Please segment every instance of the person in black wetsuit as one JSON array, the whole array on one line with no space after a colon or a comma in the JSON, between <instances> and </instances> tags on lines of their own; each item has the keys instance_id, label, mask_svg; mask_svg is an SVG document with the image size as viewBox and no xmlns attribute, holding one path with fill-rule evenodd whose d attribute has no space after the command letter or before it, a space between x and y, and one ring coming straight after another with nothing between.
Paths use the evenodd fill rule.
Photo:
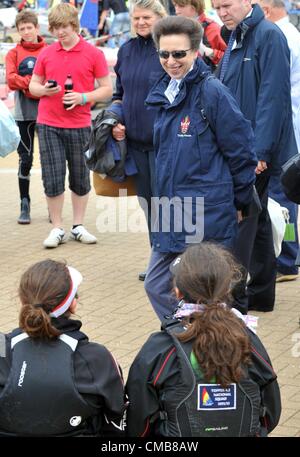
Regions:
<instances>
[{"instance_id":1,"label":"person in black wetsuit","mask_svg":"<svg viewBox=\"0 0 300 457\"><path fill-rule=\"evenodd\" d=\"M82 280L81 274L74 268L53 260L44 260L33 265L22 275L19 287L19 296L22 305L19 316L19 327L6 335L0 333L0 436L27 436L31 437L46 436L115 436L123 434L124 391L122 374L118 365L112 355L104 346L89 341L87 336L80 331L81 322L70 318L75 312L77 304L77 290Z\"/></svg>"}]
</instances>

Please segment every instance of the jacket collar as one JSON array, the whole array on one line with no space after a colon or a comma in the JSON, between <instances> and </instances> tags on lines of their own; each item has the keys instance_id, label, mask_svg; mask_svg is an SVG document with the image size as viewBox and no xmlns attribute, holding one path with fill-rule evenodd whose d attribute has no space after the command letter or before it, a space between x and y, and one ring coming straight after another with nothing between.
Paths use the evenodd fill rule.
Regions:
<instances>
[{"instance_id":1,"label":"jacket collar","mask_svg":"<svg viewBox=\"0 0 300 457\"><path fill-rule=\"evenodd\" d=\"M78 339L79 340L84 340L88 341L88 337L84 333L80 331L82 325L81 321L71 318L65 316L61 316L58 318L51 318L51 324L58 329L61 333L65 333ZM10 338L11 338L24 332L21 328L16 328L9 334Z\"/></svg>"},{"instance_id":2,"label":"jacket collar","mask_svg":"<svg viewBox=\"0 0 300 457\"><path fill-rule=\"evenodd\" d=\"M65 316L61 316L58 318L52 318L51 320L51 324L57 328L57 329L63 333L68 334L73 337L79 340L84 340L88 341L88 337L82 332L80 331L82 324L79 320L71 318Z\"/></svg>"},{"instance_id":3,"label":"jacket collar","mask_svg":"<svg viewBox=\"0 0 300 457\"><path fill-rule=\"evenodd\" d=\"M80 52L83 48L84 42L85 42L84 38L80 35L78 35L79 39L79 40L72 48L68 49L63 48L62 44L59 41L55 42L56 51L75 52Z\"/></svg>"},{"instance_id":4,"label":"jacket collar","mask_svg":"<svg viewBox=\"0 0 300 457\"><path fill-rule=\"evenodd\" d=\"M45 43L44 39L40 36L38 36L37 39L38 40L37 43L27 42L26 41L22 39L20 44L24 49L31 50L36 50L41 48L45 46L46 43Z\"/></svg>"},{"instance_id":5,"label":"jacket collar","mask_svg":"<svg viewBox=\"0 0 300 457\"><path fill-rule=\"evenodd\" d=\"M205 78L210 72L207 66L201 59L197 58L194 63L194 67L181 81L179 87L179 92L171 106L164 93L171 79L169 75L165 73L158 81L151 90L145 102L149 106L165 106L168 110L168 108L178 106L186 97L187 91L187 87L192 84L199 82Z\"/></svg>"},{"instance_id":6,"label":"jacket collar","mask_svg":"<svg viewBox=\"0 0 300 457\"><path fill-rule=\"evenodd\" d=\"M237 27L236 30L237 36L239 36L239 39L237 40L237 44L236 48L241 48L242 46L243 41L248 31L249 30L255 28L258 23L262 21L265 17L263 11L259 5L258 4L254 4L252 8L252 14L244 19Z\"/></svg>"},{"instance_id":7,"label":"jacket collar","mask_svg":"<svg viewBox=\"0 0 300 457\"><path fill-rule=\"evenodd\" d=\"M143 37L137 34L137 36L136 37L139 43L144 45L150 43L154 43L153 40L152 35L148 35L147 37Z\"/></svg>"}]
</instances>

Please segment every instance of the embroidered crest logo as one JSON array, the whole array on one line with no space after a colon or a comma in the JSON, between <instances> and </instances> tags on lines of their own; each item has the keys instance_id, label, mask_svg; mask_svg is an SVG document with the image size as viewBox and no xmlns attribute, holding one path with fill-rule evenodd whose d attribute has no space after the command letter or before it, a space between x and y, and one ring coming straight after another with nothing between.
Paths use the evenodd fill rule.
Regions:
<instances>
[{"instance_id":1,"label":"embroidered crest logo","mask_svg":"<svg viewBox=\"0 0 300 457\"><path fill-rule=\"evenodd\" d=\"M186 134L188 131L190 123L190 120L189 116L185 116L181 121L181 132L182 134Z\"/></svg>"}]
</instances>

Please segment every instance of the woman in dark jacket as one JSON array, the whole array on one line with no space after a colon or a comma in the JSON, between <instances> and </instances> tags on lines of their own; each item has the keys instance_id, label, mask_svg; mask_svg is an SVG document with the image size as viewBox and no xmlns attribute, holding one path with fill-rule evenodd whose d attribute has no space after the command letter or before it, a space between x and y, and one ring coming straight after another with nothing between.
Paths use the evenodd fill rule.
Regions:
<instances>
[{"instance_id":1,"label":"woman in dark jacket","mask_svg":"<svg viewBox=\"0 0 300 457\"><path fill-rule=\"evenodd\" d=\"M265 436L275 428L279 421L281 410L281 401L279 387L266 349L249 325L247 318L238 311L229 307L229 291L240 276L239 270L229 252L220 246L210 243L202 243L190 247L171 265L174 276L175 293L182 302L174 317L165 323L162 331L151 335L136 357L130 369L126 387L129 398L129 404L127 424L127 434L131 436L200 437Z\"/></svg>"},{"instance_id":2,"label":"woman in dark jacket","mask_svg":"<svg viewBox=\"0 0 300 457\"><path fill-rule=\"evenodd\" d=\"M188 244L209 240L213 240L229 247L233 245L237 230L240 214L252 200L255 171L257 160L253 150L253 134L250 123L243 116L230 92L209 71L205 63L197 57L202 30L198 22L189 18L172 16L162 19L155 24L153 34L160 58L161 64L166 73L151 90L145 103L158 110L154 126L154 143L156 155L156 191L160 208L156 210L157 218L152 237L152 251L145 284L145 288L154 309L160 319L171 313L176 305L176 300L171 294L169 266L173 259L186 248Z\"/></svg>"},{"instance_id":3,"label":"woman in dark jacket","mask_svg":"<svg viewBox=\"0 0 300 457\"><path fill-rule=\"evenodd\" d=\"M150 89L163 73L152 37L152 28L156 21L165 16L166 12L159 0L137 0L131 4L131 21L133 30L137 36L130 40L120 48L115 71L117 76L116 83L116 89L112 101L122 103L124 119L124 124L118 124L112 131L115 140L121 140L126 137L128 150L135 161L138 171L134 178L140 203L147 219L149 234L151 243L151 198L154 192L154 168L153 127L155 111L147 109L144 103ZM140 274L140 279L144 280L144 275Z\"/></svg>"},{"instance_id":4,"label":"woman in dark jacket","mask_svg":"<svg viewBox=\"0 0 300 457\"><path fill-rule=\"evenodd\" d=\"M45 260L32 265L22 276L19 287L19 296L22 305L19 316L19 328L6 335L0 334L1 346L0 369L0 436L98 436L107 436L122 435L123 425L124 399L123 379L118 365L110 352L103 346L89 341L87 336L80 331L81 322L69 318L75 313L77 302L77 290L82 280L81 274L75 269L57 261Z\"/></svg>"}]
</instances>

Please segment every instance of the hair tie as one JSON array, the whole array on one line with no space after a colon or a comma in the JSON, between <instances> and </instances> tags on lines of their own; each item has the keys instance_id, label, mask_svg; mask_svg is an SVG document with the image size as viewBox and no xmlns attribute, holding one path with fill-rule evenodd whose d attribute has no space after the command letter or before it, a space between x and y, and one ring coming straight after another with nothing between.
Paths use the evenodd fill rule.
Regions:
<instances>
[{"instance_id":1,"label":"hair tie","mask_svg":"<svg viewBox=\"0 0 300 457\"><path fill-rule=\"evenodd\" d=\"M44 305L42 304L34 304L32 305L36 308L40 308L44 309Z\"/></svg>"}]
</instances>

